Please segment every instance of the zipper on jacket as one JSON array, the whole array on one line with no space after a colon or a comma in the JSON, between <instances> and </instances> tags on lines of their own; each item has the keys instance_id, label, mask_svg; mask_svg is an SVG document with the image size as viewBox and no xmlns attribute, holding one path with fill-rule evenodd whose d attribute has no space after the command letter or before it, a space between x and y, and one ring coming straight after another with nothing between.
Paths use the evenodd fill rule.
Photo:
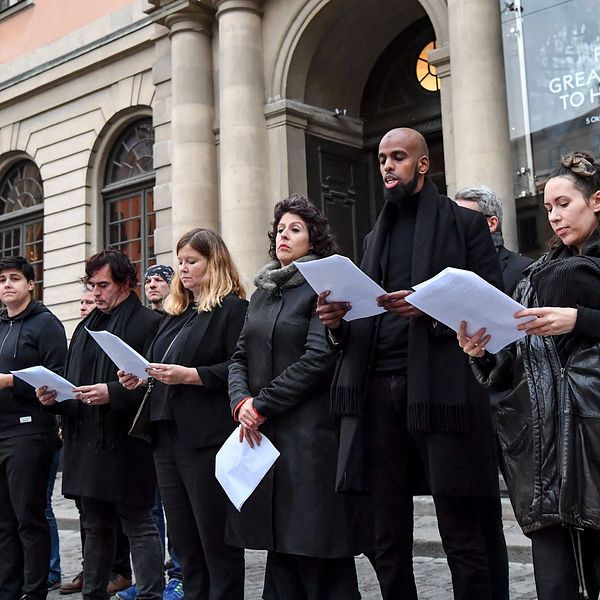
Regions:
<instances>
[{"instance_id":1,"label":"zipper on jacket","mask_svg":"<svg viewBox=\"0 0 600 600\"><path fill-rule=\"evenodd\" d=\"M4 338L1 345L0 346L0 354L2 353L4 346L5 343L7 339L11 332L14 320L13 322L12 319L9 323L9 329Z\"/></svg>"}]
</instances>

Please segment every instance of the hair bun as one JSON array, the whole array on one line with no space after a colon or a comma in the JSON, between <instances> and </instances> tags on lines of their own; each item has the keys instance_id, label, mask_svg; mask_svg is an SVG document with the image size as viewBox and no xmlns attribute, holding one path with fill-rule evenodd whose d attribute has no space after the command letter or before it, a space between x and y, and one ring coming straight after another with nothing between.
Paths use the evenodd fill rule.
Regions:
<instances>
[{"instance_id":1,"label":"hair bun","mask_svg":"<svg viewBox=\"0 0 600 600\"><path fill-rule=\"evenodd\" d=\"M586 177L593 177L597 172L597 167L593 156L588 153L580 151L576 151L567 154L561 158L561 164L575 175Z\"/></svg>"}]
</instances>

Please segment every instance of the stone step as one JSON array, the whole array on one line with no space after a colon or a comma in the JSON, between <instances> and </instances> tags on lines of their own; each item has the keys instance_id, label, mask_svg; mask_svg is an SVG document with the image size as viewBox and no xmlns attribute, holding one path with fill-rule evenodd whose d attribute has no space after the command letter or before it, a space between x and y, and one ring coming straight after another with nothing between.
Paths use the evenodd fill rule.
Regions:
<instances>
[{"instance_id":1,"label":"stone step","mask_svg":"<svg viewBox=\"0 0 600 600\"><path fill-rule=\"evenodd\" d=\"M431 496L420 496L414 498L414 516L415 520L414 535L414 555L438 558L445 557L438 530L434 504ZM515 519L511 505L507 498L502 498L503 522L504 533L510 562L525 563L532 563L531 542L522 532Z\"/></svg>"},{"instance_id":2,"label":"stone step","mask_svg":"<svg viewBox=\"0 0 600 600\"><path fill-rule=\"evenodd\" d=\"M415 497L414 504L415 527L414 532L414 556L441 558L445 557L438 530L433 501L430 496ZM531 547L529 539L523 535L516 521L508 499L502 498L504 530L510 562L531 563ZM63 530L79 530L78 514L73 501L64 498L55 491L53 502L54 512L59 528Z\"/></svg>"}]
</instances>

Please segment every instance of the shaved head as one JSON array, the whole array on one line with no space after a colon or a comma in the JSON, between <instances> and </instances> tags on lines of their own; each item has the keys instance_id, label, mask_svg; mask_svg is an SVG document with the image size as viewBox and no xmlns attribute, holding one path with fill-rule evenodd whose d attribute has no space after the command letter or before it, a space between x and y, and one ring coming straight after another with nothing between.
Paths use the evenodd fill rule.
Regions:
<instances>
[{"instance_id":1,"label":"shaved head","mask_svg":"<svg viewBox=\"0 0 600 600\"><path fill-rule=\"evenodd\" d=\"M401 143L408 150L414 158L419 158L423 156L429 158L429 152L426 140L418 131L410 128L396 128L387 132L383 137L381 141L392 141Z\"/></svg>"}]
</instances>

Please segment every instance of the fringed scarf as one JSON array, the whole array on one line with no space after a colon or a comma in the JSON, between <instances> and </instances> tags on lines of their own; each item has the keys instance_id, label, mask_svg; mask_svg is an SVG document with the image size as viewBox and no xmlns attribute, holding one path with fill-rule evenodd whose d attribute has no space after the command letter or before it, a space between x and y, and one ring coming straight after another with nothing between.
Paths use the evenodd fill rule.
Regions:
<instances>
[{"instance_id":1,"label":"fringed scarf","mask_svg":"<svg viewBox=\"0 0 600 600\"><path fill-rule=\"evenodd\" d=\"M132 292L127 299L120 304L109 315L96 309L78 325L74 333L67 356L65 371L67 379L77 386L108 382L117 380L115 365L87 332L85 328L92 330L106 330L123 339L126 337L127 327L133 313L141 307L141 303L136 294ZM116 430L109 404L94 406L85 406L77 400L76 410L68 412L63 422L65 436L76 440L85 426L88 430L88 444L92 449L97 450L115 447Z\"/></svg>"}]
</instances>

